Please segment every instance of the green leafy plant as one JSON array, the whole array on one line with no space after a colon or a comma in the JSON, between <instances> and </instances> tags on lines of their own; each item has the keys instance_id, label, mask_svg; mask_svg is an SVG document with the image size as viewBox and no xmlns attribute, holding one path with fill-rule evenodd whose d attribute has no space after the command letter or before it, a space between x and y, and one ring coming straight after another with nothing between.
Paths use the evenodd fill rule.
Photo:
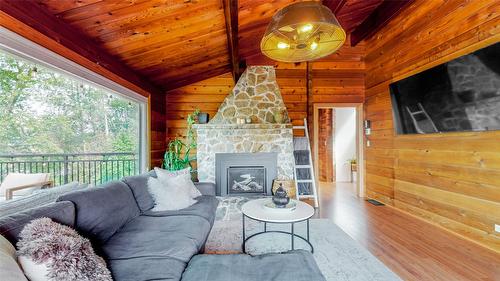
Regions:
<instances>
[{"instance_id":1,"label":"green leafy plant","mask_svg":"<svg viewBox=\"0 0 500 281\"><path fill-rule=\"evenodd\" d=\"M353 159L348 159L346 162L352 165L357 163L357 162L356 158L351 158Z\"/></svg>"},{"instance_id":2,"label":"green leafy plant","mask_svg":"<svg viewBox=\"0 0 500 281\"><path fill-rule=\"evenodd\" d=\"M168 147L164 155L163 168L171 171L175 171L184 169L188 167L192 168L192 161L196 160L196 157L191 157L190 154L192 149L196 148L197 144L195 139L194 132L192 125L196 122L198 114L200 113L200 109L196 109L193 113L189 114L186 119L187 123L187 130L186 137L184 141L179 138L175 138L175 139L169 142Z\"/></svg>"}]
</instances>

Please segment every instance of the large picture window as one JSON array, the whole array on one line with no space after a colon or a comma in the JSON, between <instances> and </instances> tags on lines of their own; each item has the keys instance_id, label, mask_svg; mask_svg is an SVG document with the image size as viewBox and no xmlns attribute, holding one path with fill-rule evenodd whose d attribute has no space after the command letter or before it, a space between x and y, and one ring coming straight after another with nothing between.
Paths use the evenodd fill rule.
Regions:
<instances>
[{"instance_id":1,"label":"large picture window","mask_svg":"<svg viewBox=\"0 0 500 281\"><path fill-rule=\"evenodd\" d=\"M138 173L145 169L145 140L144 128L145 102L129 98L114 91L82 79L49 65L27 58L8 50L0 50L0 183L8 173L18 172L25 173L50 173L54 184L58 185L73 181L98 184Z\"/></svg>"}]
</instances>

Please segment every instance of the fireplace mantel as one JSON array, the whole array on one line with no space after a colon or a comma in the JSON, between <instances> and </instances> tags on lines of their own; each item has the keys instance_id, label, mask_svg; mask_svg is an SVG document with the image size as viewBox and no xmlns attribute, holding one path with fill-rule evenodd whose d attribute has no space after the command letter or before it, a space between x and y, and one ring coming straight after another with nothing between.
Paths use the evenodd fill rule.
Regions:
<instances>
[{"instance_id":1,"label":"fireplace mantel","mask_svg":"<svg viewBox=\"0 0 500 281\"><path fill-rule=\"evenodd\" d=\"M253 129L289 129L293 128L291 123L281 124L272 124L274 123L268 124L216 124L210 123L208 124L195 124L194 123L193 128L197 130L200 129L225 129L223 130L229 129L227 130L236 129L242 129L246 130Z\"/></svg>"}]
</instances>

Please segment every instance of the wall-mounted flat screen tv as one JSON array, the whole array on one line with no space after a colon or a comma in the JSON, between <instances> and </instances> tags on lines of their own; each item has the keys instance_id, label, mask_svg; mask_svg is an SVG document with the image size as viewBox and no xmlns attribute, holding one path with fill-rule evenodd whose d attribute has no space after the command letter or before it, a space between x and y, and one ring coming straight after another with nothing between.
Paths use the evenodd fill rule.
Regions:
<instances>
[{"instance_id":1,"label":"wall-mounted flat screen tv","mask_svg":"<svg viewBox=\"0 0 500 281\"><path fill-rule=\"evenodd\" d=\"M500 130L500 42L492 45L396 82L390 84L390 89L396 134L420 134L465 131L479 131Z\"/></svg>"}]
</instances>

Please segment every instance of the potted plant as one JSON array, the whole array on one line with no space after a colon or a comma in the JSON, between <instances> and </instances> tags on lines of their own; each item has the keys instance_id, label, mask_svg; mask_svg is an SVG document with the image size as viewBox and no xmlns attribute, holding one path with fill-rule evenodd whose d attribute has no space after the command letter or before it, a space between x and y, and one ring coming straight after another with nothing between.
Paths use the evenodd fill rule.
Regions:
<instances>
[{"instance_id":1,"label":"potted plant","mask_svg":"<svg viewBox=\"0 0 500 281\"><path fill-rule=\"evenodd\" d=\"M193 113L189 114L186 119L187 123L187 131L185 141L179 138L175 138L174 140L170 141L165 152L162 167L167 170L174 171L181 170L190 167L193 174L194 170L192 168L192 161L196 160L196 157L189 156L192 149L196 148L197 145L192 126L195 122L200 110L196 109Z\"/></svg>"},{"instance_id":2,"label":"potted plant","mask_svg":"<svg viewBox=\"0 0 500 281\"><path fill-rule=\"evenodd\" d=\"M350 158L352 159L348 159L347 162L348 163L349 163L351 167L351 171L356 171L357 169L357 162L356 158Z\"/></svg>"}]
</instances>

